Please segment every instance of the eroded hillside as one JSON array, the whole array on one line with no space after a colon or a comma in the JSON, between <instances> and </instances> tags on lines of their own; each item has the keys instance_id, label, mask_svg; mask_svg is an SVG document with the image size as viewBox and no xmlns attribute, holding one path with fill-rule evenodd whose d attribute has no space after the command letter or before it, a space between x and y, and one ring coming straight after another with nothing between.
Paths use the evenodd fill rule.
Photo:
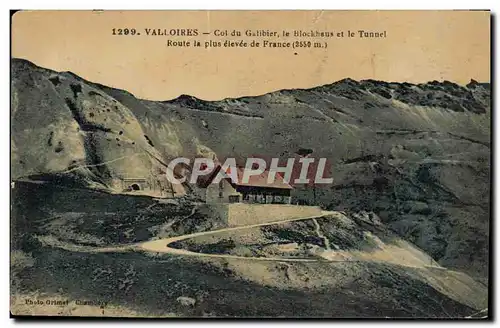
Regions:
<instances>
[{"instance_id":1,"label":"eroded hillside","mask_svg":"<svg viewBox=\"0 0 500 328\"><path fill-rule=\"evenodd\" d=\"M164 179L165 163L177 156L208 156L245 158L251 156L278 156L282 158L293 157L299 148L312 150L315 157L328 157L335 185L318 188L295 188L294 195L296 201L320 205L328 209L373 211L392 229L402 237L423 249L442 265L462 270L481 278L487 278L490 201L490 85L475 82L462 86L449 82L430 82L425 84L391 83L368 80L359 82L348 79L306 90L282 90L259 96L208 102L186 95L167 101L140 100L127 92L93 83L67 72L61 73L38 67L24 60L12 60L11 151L13 179L38 175L61 174L85 185L120 192L123 177L146 177L160 181Z\"/></svg>"}]
</instances>

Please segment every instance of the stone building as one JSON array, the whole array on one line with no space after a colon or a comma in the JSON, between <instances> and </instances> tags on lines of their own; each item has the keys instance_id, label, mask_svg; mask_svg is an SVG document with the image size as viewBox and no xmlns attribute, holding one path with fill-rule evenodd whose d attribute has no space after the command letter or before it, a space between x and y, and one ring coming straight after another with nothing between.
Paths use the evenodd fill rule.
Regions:
<instances>
[{"instance_id":1,"label":"stone building","mask_svg":"<svg viewBox=\"0 0 500 328\"><path fill-rule=\"evenodd\" d=\"M221 168L220 164L212 173L204 178L199 179L197 183L199 190L199 195L206 203L236 203L240 202L247 203L278 204L291 204L291 190L294 188L284 181L281 175L277 173L273 182L268 184L269 171L265 171L259 175L252 175L247 183L242 182L243 173L245 172L245 168L237 168L238 181L234 182L228 177L223 178L219 183L212 183Z\"/></svg>"}]
</instances>

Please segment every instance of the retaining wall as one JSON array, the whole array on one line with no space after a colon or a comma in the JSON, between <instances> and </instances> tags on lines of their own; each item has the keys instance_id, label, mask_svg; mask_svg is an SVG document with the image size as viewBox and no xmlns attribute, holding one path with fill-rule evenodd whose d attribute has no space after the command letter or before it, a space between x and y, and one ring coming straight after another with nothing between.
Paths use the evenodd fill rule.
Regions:
<instances>
[{"instance_id":1,"label":"retaining wall","mask_svg":"<svg viewBox=\"0 0 500 328\"><path fill-rule=\"evenodd\" d=\"M226 222L229 227L243 226L253 224L264 223L297 218L321 215L322 212L320 208L315 206L305 206L281 204L253 204L236 203L232 204L206 204L210 209Z\"/></svg>"}]
</instances>

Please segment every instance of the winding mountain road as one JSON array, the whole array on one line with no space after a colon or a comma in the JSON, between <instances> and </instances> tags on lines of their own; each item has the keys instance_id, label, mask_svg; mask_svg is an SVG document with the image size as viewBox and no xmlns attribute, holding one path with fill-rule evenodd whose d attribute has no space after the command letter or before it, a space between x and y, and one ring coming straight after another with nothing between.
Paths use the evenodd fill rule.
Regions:
<instances>
[{"instance_id":1,"label":"winding mountain road","mask_svg":"<svg viewBox=\"0 0 500 328\"><path fill-rule=\"evenodd\" d=\"M201 232L142 242L119 246L93 247L78 245L70 245L58 241L53 238L49 240L43 240L44 236L39 238L44 243L71 251L76 251L92 253L124 252L131 251L141 251L159 254L168 254L180 256L185 256L211 258L240 259L250 261L267 261L290 262L387 262L383 260L351 257L341 257L337 258L325 257L305 258L283 257L269 256L271 257L263 257L241 256L229 254L219 254L195 252L185 249L181 249L170 247L172 243L202 236L213 235L226 232L235 231L259 227L282 224L297 221L312 220L315 225L315 230L317 235L328 243L325 236L321 233L317 220L323 219L328 217L333 218L342 216L343 212L323 211L320 215L287 219L226 228ZM425 268L429 268L452 271L438 265L434 265L407 263L403 262L393 263L404 267ZM335 251L328 251L335 253Z\"/></svg>"},{"instance_id":2,"label":"winding mountain road","mask_svg":"<svg viewBox=\"0 0 500 328\"><path fill-rule=\"evenodd\" d=\"M328 217L333 218L343 216L343 212L323 211L320 215L287 219L233 227L228 227L216 230L206 231L189 234L119 246L109 246L97 248L79 245L70 245L56 241L52 239L45 242L57 247L63 248L70 251L80 251L92 253L124 252L131 251L141 251L159 254L168 254L180 256L185 256L211 258L240 259L250 261L266 261L289 262L388 262L383 260L374 258L370 259L365 257L359 258L352 256L335 258L329 257L300 258L296 257L281 257L275 256L261 257L243 256L228 254L220 254L196 252L185 249L174 248L170 246L172 243L202 236L213 235L226 232L242 230L265 226L276 225L298 221L312 220L315 226L315 233L327 243L328 243L321 231L317 221ZM449 270L438 265L433 265L409 263L398 261L395 264L406 267L439 269L448 271ZM327 250L327 252L334 253L336 251Z\"/></svg>"},{"instance_id":3,"label":"winding mountain road","mask_svg":"<svg viewBox=\"0 0 500 328\"><path fill-rule=\"evenodd\" d=\"M215 230L201 232L145 242L137 245L139 249L146 251L158 253L166 253L175 255L192 256L202 257L221 258L240 259L262 261L300 262L316 262L320 261L329 262L353 262L353 260L335 260L304 258L265 257L250 257L225 254L214 254L194 252L184 249L171 248L169 245L175 242L201 236L211 235L231 231L247 229L271 225L281 224L289 222L307 220L314 219L312 220L322 219L322 218L341 215L339 212L323 211L321 215L288 219L276 221L260 223L250 225L231 227Z\"/></svg>"},{"instance_id":4,"label":"winding mountain road","mask_svg":"<svg viewBox=\"0 0 500 328\"><path fill-rule=\"evenodd\" d=\"M327 238L322 233L319 225L317 221L325 218L340 217L344 213L338 212L322 211L321 215L289 219L220 229L189 234L156 240L120 246L111 246L98 248L78 245L70 245L63 243L51 238L44 242L52 244L50 246L59 247L71 251L75 251L93 253L109 253L118 252L141 251L148 253L165 254L203 258L213 258L234 259L247 261L290 262L313 263L323 262L328 263L366 262L389 263L402 267L407 267L431 270L427 279L427 282L450 297L459 301L464 302L459 296L455 295L453 283L450 288L444 288L443 284L448 285L450 278L452 282L457 281L461 282L467 285L474 285L475 281L463 273L445 268L438 265L428 265L423 263L417 264L404 261L400 262L393 262L382 259L370 258L358 258L354 257L340 258L321 257L309 258L265 257L251 257L226 254L215 254L195 252L184 249L179 249L168 246L172 243L196 237L212 235L220 233L247 229L258 227L281 224L289 222L309 220L313 220L316 228L316 234L321 238ZM478 304L465 301L466 304L477 310L484 309L487 303L482 301ZM446 276L434 275L432 270L442 271L446 272ZM476 315L485 316L481 311ZM333 254L337 251L329 251Z\"/></svg>"},{"instance_id":5,"label":"winding mountain road","mask_svg":"<svg viewBox=\"0 0 500 328\"><path fill-rule=\"evenodd\" d=\"M287 219L241 226L224 228L215 230L200 232L167 238L144 242L135 245L134 249L148 252L174 255L213 258L238 259L253 261L267 261L290 262L387 262L379 259L371 259L351 257L329 258L324 257L306 258L278 257L273 256L265 257L259 257L243 256L228 254L219 254L195 252L189 250L170 247L172 243L197 237L253 228L280 224L297 221L312 220L315 225L316 234L328 244L330 243L323 234L317 221L328 217L331 218L340 217L344 213L331 211L322 211L321 215ZM425 268L430 268L448 270L438 265L417 264L411 263L400 262L396 264L404 267ZM332 252L328 246L327 251Z\"/></svg>"}]
</instances>

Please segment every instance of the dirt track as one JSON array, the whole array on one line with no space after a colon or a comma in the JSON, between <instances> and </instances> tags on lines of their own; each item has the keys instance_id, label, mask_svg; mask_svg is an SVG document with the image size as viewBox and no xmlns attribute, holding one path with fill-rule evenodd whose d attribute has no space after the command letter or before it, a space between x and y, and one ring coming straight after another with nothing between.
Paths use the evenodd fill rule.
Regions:
<instances>
[{"instance_id":1,"label":"dirt track","mask_svg":"<svg viewBox=\"0 0 500 328\"><path fill-rule=\"evenodd\" d=\"M277 257L273 256L269 257L259 257L243 256L228 254L218 254L195 252L185 249L174 248L169 246L172 243L192 238L227 232L279 224L296 221L311 220L315 220L343 215L339 212L327 211L322 211L321 215L316 216L296 218L241 226L201 232L150 241L119 246L110 246L97 248L88 246L72 245L65 244L53 239L41 241L56 247L62 248L71 251L80 251L92 253L124 252L134 250L139 250L154 253L158 253L185 256L212 258L239 259L250 261L266 261L289 262L382 262L387 262L383 259L355 258L297 258ZM420 268L431 268L445 270L449 270L438 265L431 265L402 262L394 263L400 266Z\"/></svg>"},{"instance_id":2,"label":"dirt track","mask_svg":"<svg viewBox=\"0 0 500 328\"><path fill-rule=\"evenodd\" d=\"M216 254L195 252L184 249L169 247L169 245L175 242L197 237L221 233L225 232L279 224L296 221L311 220L316 220L328 217L332 217L343 215L339 212L327 211L322 211L321 215L316 216L296 218L284 220L227 228L178 236L141 243L136 245L136 249L138 248L144 251L159 253L163 253L176 255L215 258L238 259L257 261L301 262L364 262L368 261L377 262L381 262L381 260L356 259L310 258L297 258L275 257L256 257L242 256L227 254ZM413 267L428 267L446 270L448 269L435 265L415 265L407 263L398 263L402 266ZM111 249L107 248L100 251L108 251Z\"/></svg>"},{"instance_id":3,"label":"dirt track","mask_svg":"<svg viewBox=\"0 0 500 328\"><path fill-rule=\"evenodd\" d=\"M134 250L139 250L154 253L158 253L185 256L213 258L239 259L250 261L266 261L289 262L387 262L383 259L372 259L364 257L360 258L302 258L272 257L259 257L243 256L228 254L219 254L195 252L184 249L175 248L168 246L172 243L192 238L216 234L226 232L241 230L290 222L308 220L316 220L331 217L341 216L342 212L326 211L322 211L322 214L317 216L304 217L275 221L220 229L189 234L167 238L137 243L120 246L110 246L97 248L88 246L72 245L65 244L53 239L44 241L42 236L41 241L56 247L62 248L71 251L80 251L92 253L124 252ZM404 262L397 261L395 264L406 267L423 268L431 268L451 271L438 265L432 265Z\"/></svg>"},{"instance_id":4,"label":"dirt track","mask_svg":"<svg viewBox=\"0 0 500 328\"><path fill-rule=\"evenodd\" d=\"M321 215L310 217L305 217L236 227L232 227L184 235L162 239L119 246L102 247L98 248L78 245L69 245L53 238L42 241L52 246L72 251L92 253L111 253L135 251L140 251L155 254L167 254L182 257L215 258L242 261L246 263L257 261L262 262L315 263L340 263L353 262L360 263L364 262L381 263L387 263L401 267L405 267L417 269L414 273L424 278L426 282L441 292L456 300L478 310L483 309L487 306L486 300L481 297L471 299L462 297L468 295L474 291L482 288L475 281L465 274L436 265L427 265L423 263L405 261L404 258L394 258L376 257L377 252L362 253L366 256L361 256L349 258L331 258L327 257L313 258L292 258L271 256L267 257L260 257L242 256L230 254L214 254L197 252L170 247L172 243L192 238L227 232L249 229L256 227L281 224L289 222L307 220L319 220L327 218L340 218L344 213L323 211ZM350 251L338 251L340 253L350 253ZM334 255L337 251L329 251ZM457 294L457 290L462 291Z\"/></svg>"},{"instance_id":5,"label":"dirt track","mask_svg":"<svg viewBox=\"0 0 500 328\"><path fill-rule=\"evenodd\" d=\"M137 243L120 246L93 247L77 245L70 245L63 243L53 238L49 240L44 240L44 236L39 238L44 243L71 251L80 251L92 253L125 252L133 250L139 250L154 253L158 253L185 256L212 258L238 259L250 261L266 261L289 262L382 262L387 262L383 259L355 258L297 258L277 257L273 256L269 257L259 257L243 256L228 254L219 254L195 252L185 249L174 248L169 246L172 243L192 238L216 234L226 232L241 230L290 222L308 220L317 220L329 217L341 216L342 212L326 211L322 211L322 214L317 216L304 217L275 221L220 229L189 234L167 238ZM400 266L419 268L431 268L445 270L449 270L438 265L417 264L398 261L396 264Z\"/></svg>"},{"instance_id":6,"label":"dirt track","mask_svg":"<svg viewBox=\"0 0 500 328\"><path fill-rule=\"evenodd\" d=\"M230 231L246 229L263 226L278 224L282 223L312 219L320 219L328 216L339 215L339 212L326 211L322 211L322 214L318 216L304 217L256 224L236 227L232 227L215 230L196 233L151 241L139 244L138 247L143 250L159 253L167 253L177 255L223 258L252 260L271 261L294 262L315 262L322 261L317 259L295 258L269 257L250 257L222 254L216 254L198 253L183 249L178 249L169 247L170 244L174 242L196 237ZM332 262L345 262L345 260L336 260Z\"/></svg>"}]
</instances>

